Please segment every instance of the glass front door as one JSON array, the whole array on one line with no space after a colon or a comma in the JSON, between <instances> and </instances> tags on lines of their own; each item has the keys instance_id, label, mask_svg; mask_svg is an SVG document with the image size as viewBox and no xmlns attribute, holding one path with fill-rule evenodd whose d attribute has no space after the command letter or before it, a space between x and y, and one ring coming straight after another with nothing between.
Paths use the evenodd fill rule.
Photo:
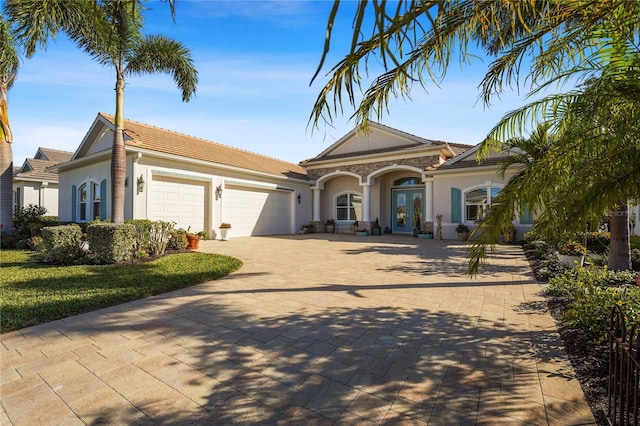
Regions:
<instances>
[{"instance_id":1,"label":"glass front door","mask_svg":"<svg viewBox=\"0 0 640 426\"><path fill-rule=\"evenodd\" d=\"M393 224L392 231L398 233L412 233L415 226L420 226L423 216L424 207L423 206L423 198L424 190L420 189L404 190L393 190L392 194L393 200L392 212Z\"/></svg>"}]
</instances>

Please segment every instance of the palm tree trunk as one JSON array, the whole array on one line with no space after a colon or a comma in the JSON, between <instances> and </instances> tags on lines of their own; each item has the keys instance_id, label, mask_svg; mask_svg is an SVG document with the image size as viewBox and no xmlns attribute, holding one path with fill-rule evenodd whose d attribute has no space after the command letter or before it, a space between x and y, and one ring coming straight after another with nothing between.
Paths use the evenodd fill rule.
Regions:
<instances>
[{"instance_id":1,"label":"palm tree trunk","mask_svg":"<svg viewBox=\"0 0 640 426\"><path fill-rule=\"evenodd\" d=\"M615 271L631 269L630 246L629 220L628 211L628 207L626 203L621 203L616 210L609 215L610 235L610 240L608 268Z\"/></svg>"},{"instance_id":2,"label":"palm tree trunk","mask_svg":"<svg viewBox=\"0 0 640 426\"><path fill-rule=\"evenodd\" d=\"M13 213L13 186L13 159L11 142L12 138L7 111L8 88L15 76L15 72L7 74L0 84L0 174L0 230L11 233L13 229L12 217Z\"/></svg>"},{"instance_id":3,"label":"palm tree trunk","mask_svg":"<svg viewBox=\"0 0 640 426\"><path fill-rule=\"evenodd\" d=\"M1 230L6 232L11 233L13 229L12 217L13 195L12 183L13 175L13 160L11 144L3 140L0 143L0 169L1 173L0 182L0 222Z\"/></svg>"},{"instance_id":4,"label":"palm tree trunk","mask_svg":"<svg viewBox=\"0 0 640 426\"><path fill-rule=\"evenodd\" d=\"M112 216L111 218L113 223L124 223L125 177L126 179L126 153L124 139L124 116L123 111L125 78L119 70L116 86L116 99L115 128L112 147L111 168L111 190Z\"/></svg>"}]
</instances>

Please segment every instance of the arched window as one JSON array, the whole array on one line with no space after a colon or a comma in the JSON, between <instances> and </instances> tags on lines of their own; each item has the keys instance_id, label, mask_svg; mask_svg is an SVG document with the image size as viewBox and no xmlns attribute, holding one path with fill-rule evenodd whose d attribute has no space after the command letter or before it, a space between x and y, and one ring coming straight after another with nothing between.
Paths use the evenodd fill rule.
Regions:
<instances>
[{"instance_id":1,"label":"arched window","mask_svg":"<svg viewBox=\"0 0 640 426\"><path fill-rule=\"evenodd\" d=\"M409 186L421 185L422 183L419 178L413 177L407 177L399 179L398 179L394 181L393 185L394 187Z\"/></svg>"},{"instance_id":2,"label":"arched window","mask_svg":"<svg viewBox=\"0 0 640 426\"><path fill-rule=\"evenodd\" d=\"M501 188L491 187L483 187L481 188L474 189L465 193L465 219L468 221L475 221L484 219L488 213L492 202L491 200L499 194Z\"/></svg>"},{"instance_id":3,"label":"arched window","mask_svg":"<svg viewBox=\"0 0 640 426\"><path fill-rule=\"evenodd\" d=\"M352 221L361 220L362 216L362 196L354 193L346 193L338 196L336 199L336 219L339 221Z\"/></svg>"},{"instance_id":4,"label":"arched window","mask_svg":"<svg viewBox=\"0 0 640 426\"><path fill-rule=\"evenodd\" d=\"M78 217L80 222L90 221L97 218L100 219L101 209L101 191L100 184L93 182L89 182L81 185L78 189L78 193L77 197L78 201Z\"/></svg>"},{"instance_id":5,"label":"arched window","mask_svg":"<svg viewBox=\"0 0 640 426\"><path fill-rule=\"evenodd\" d=\"M87 206L88 192L88 188L87 184L84 184L79 187L78 191L79 207L79 220L83 222L87 220Z\"/></svg>"}]
</instances>

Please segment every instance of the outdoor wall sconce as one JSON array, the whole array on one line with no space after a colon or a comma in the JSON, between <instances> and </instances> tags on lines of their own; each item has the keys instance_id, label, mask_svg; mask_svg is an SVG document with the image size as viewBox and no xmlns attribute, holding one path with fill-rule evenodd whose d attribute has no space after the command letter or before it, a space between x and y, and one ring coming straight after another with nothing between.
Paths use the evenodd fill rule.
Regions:
<instances>
[{"instance_id":1,"label":"outdoor wall sconce","mask_svg":"<svg viewBox=\"0 0 640 426\"><path fill-rule=\"evenodd\" d=\"M301 202L301 194L298 194L297 199L299 205Z\"/></svg>"},{"instance_id":2,"label":"outdoor wall sconce","mask_svg":"<svg viewBox=\"0 0 640 426\"><path fill-rule=\"evenodd\" d=\"M145 180L144 182L143 175L139 175L141 176L137 179L137 194L142 193L144 190Z\"/></svg>"},{"instance_id":3,"label":"outdoor wall sconce","mask_svg":"<svg viewBox=\"0 0 640 426\"><path fill-rule=\"evenodd\" d=\"M129 179L127 176L125 179L125 188L128 188L129 184Z\"/></svg>"},{"instance_id":4,"label":"outdoor wall sconce","mask_svg":"<svg viewBox=\"0 0 640 426\"><path fill-rule=\"evenodd\" d=\"M220 185L218 185L215 190L215 198L216 200L221 199L222 195L222 186Z\"/></svg>"}]
</instances>

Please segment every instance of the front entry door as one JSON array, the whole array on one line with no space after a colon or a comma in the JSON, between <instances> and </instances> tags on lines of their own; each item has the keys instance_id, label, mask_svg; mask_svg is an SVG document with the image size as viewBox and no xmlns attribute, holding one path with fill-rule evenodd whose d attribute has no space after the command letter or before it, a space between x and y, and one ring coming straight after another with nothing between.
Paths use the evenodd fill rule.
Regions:
<instances>
[{"instance_id":1,"label":"front entry door","mask_svg":"<svg viewBox=\"0 0 640 426\"><path fill-rule=\"evenodd\" d=\"M415 226L419 227L423 218L423 198L424 190L420 189L400 190L399 189L392 192L393 201L392 212L393 224L392 231L398 233L412 233Z\"/></svg>"}]
</instances>

